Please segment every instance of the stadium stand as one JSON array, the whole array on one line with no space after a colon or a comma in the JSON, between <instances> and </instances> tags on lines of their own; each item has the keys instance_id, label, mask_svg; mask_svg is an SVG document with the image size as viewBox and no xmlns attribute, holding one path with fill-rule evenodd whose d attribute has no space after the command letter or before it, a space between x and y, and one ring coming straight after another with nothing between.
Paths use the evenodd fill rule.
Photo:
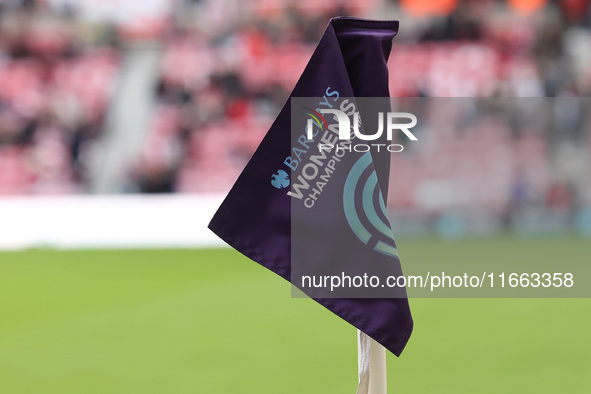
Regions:
<instances>
[{"instance_id":1,"label":"stadium stand","mask_svg":"<svg viewBox=\"0 0 591 394\"><path fill-rule=\"evenodd\" d=\"M115 86L119 62L119 53L114 42L107 35L101 40L87 42L81 39L82 29L65 9L59 12L43 3L27 1L14 3L4 2L0 5L0 194L52 194L75 193L85 190L86 160L94 142L101 132L111 93ZM106 26L101 32L108 33Z\"/></svg>"},{"instance_id":2,"label":"stadium stand","mask_svg":"<svg viewBox=\"0 0 591 394\"><path fill-rule=\"evenodd\" d=\"M491 1L305 1L273 0L241 1L187 0L177 2L172 14L137 27L136 35L127 28L114 29L108 23L80 23L73 6L56 8L38 0L1 3L0 55L0 194L88 193L87 160L99 150L106 116L116 84L122 53L121 40L157 39L162 45L160 73L146 135L138 154L129 161L127 191L151 193L180 193L227 192L265 133L301 73L330 17L340 14L403 20L389 60L392 97L471 97L474 104L478 98L511 97L586 97L591 92L591 6L588 0L556 1L531 0ZM589 176L571 175L561 170L573 156L589 157L591 139L584 113L573 113L572 133L534 123L527 129L508 120L490 117L478 124L460 124L446 128L437 126L445 121L427 122L421 136L421 147L393 157L396 183L405 185L388 202L394 209L417 209L435 214L461 206L483 207L501 216L511 209L524 187L527 197L558 193L557 182L573 193L572 206L589 204ZM444 108L434 108L432 116L446 117ZM572 145L575 155L559 154Z\"/></svg>"}]
</instances>

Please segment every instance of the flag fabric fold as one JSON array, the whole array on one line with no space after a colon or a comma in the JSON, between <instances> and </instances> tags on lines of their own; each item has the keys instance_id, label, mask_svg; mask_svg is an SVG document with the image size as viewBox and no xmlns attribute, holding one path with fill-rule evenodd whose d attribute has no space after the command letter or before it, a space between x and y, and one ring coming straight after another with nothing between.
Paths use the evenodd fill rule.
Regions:
<instances>
[{"instance_id":1,"label":"flag fabric fold","mask_svg":"<svg viewBox=\"0 0 591 394\"><path fill-rule=\"evenodd\" d=\"M315 210L333 210L331 220L320 224L315 230L316 223L307 223L312 235L303 237L293 230L294 219L305 222L315 214L308 210L301 216L299 205L294 205L288 194L289 182L293 183L300 157L293 153L294 139L291 133L292 97L316 97L328 104L341 97L389 97L387 62L391 48L391 43L398 30L398 21L374 21L351 18L333 18L290 96L265 137L211 221L209 228L230 245L246 256L292 282L292 261L294 249L355 247L354 257L360 261L381 261L392 266L395 273L401 274L397 253L388 255L377 253L370 247L359 242L347 225L339 225L339 231L348 231L342 236L333 235L323 243L314 244L324 234L329 232L330 221L346 223L346 213L336 201L343 200L343 190L346 176L361 159L360 155L353 156L350 163L343 163L319 198ZM396 355L400 355L412 333L413 323L407 299L403 297L393 298L335 298L315 297L316 301L343 319L367 334ZM375 171L378 194L383 202L387 199L389 171L389 154L372 154L368 159L367 171ZM396 250L394 240L390 234L391 244L388 250ZM308 261L313 264L322 262Z\"/></svg>"}]
</instances>

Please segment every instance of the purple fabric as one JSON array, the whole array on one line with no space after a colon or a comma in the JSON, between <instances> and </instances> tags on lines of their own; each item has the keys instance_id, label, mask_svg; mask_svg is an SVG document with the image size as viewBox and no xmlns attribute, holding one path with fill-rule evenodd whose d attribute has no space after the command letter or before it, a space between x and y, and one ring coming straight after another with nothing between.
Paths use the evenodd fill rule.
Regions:
<instances>
[{"instance_id":1,"label":"purple fabric","mask_svg":"<svg viewBox=\"0 0 591 394\"><path fill-rule=\"evenodd\" d=\"M388 69L386 64L391 48L391 42L398 29L398 21L373 21L350 18L334 18L330 22L306 68L288 100L255 153L210 223L209 228L229 244L249 258L273 271L287 280L291 281L291 245L301 245L291 239L292 207L285 191L274 187L270 183L270 177L283 164L291 149L290 121L291 109L290 103L291 97L322 97L329 91L339 91L341 97L388 97ZM411 334L413 325L407 298L316 298L315 300L380 343L397 356L401 354ZM372 157L382 193L386 197L389 166L389 154ZM389 261L400 271L399 260L390 257ZM368 255L366 259L372 259L374 255Z\"/></svg>"}]
</instances>

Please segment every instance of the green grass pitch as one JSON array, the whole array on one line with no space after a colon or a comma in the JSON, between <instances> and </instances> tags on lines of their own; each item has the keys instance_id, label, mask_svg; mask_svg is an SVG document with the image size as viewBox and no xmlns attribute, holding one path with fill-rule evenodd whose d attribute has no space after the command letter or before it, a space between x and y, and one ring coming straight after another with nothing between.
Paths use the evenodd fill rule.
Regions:
<instances>
[{"instance_id":1,"label":"green grass pitch","mask_svg":"<svg viewBox=\"0 0 591 394\"><path fill-rule=\"evenodd\" d=\"M201 250L60 251L42 250L0 253L0 394L73 393L354 393L356 386L356 330L309 299L291 299L288 283L233 250ZM412 299L411 303L416 329L401 358L388 355L388 383L390 393L591 393L591 302L587 299ZM495 258L495 251L514 258L570 258L590 263L589 240L565 237L521 240L502 238L448 242L426 239L409 239L398 242L404 266L417 259L458 258Z\"/></svg>"}]
</instances>

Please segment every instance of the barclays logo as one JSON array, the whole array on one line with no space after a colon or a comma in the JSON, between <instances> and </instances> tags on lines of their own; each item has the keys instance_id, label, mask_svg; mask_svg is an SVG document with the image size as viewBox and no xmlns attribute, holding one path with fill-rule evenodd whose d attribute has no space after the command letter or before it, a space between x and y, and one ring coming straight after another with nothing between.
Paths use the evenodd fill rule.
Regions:
<instances>
[{"instance_id":1,"label":"barclays logo","mask_svg":"<svg viewBox=\"0 0 591 394\"><path fill-rule=\"evenodd\" d=\"M271 185L278 189L283 189L289 186L290 185L290 181L289 176L284 170L278 170L276 174L273 174L271 178Z\"/></svg>"}]
</instances>

